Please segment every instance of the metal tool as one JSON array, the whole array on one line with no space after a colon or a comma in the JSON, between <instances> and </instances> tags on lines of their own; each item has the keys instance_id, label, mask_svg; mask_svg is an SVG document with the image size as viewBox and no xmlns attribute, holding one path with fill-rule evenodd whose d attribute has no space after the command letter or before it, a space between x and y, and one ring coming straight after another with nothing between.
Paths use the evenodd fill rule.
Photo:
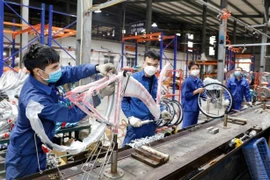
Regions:
<instances>
[{"instance_id":1,"label":"metal tool","mask_svg":"<svg viewBox=\"0 0 270 180\"><path fill-rule=\"evenodd\" d=\"M246 119L235 117L228 116L227 122L236 124L243 125L247 124L247 119Z\"/></svg>"},{"instance_id":2,"label":"metal tool","mask_svg":"<svg viewBox=\"0 0 270 180\"><path fill-rule=\"evenodd\" d=\"M136 149L136 152L132 153L131 156L136 159L153 167L156 167L161 165L169 161L169 159L170 155L166 154L156 150L151 147L143 145L143 146L140 147Z\"/></svg>"}]
</instances>

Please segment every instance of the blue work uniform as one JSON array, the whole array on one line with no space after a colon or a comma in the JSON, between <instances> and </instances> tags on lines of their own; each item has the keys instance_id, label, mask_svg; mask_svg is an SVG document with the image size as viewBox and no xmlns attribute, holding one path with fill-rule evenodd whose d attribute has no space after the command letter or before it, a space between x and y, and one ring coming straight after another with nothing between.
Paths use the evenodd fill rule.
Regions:
<instances>
[{"instance_id":1,"label":"blue work uniform","mask_svg":"<svg viewBox=\"0 0 270 180\"><path fill-rule=\"evenodd\" d=\"M196 78L190 75L183 83L182 86L181 99L183 110L183 123L182 128L184 128L192 125L197 124L198 120L199 112L198 100L199 94L197 94L193 95L193 93L196 89L201 88L203 88L203 83L201 79L197 77Z\"/></svg>"},{"instance_id":2,"label":"blue work uniform","mask_svg":"<svg viewBox=\"0 0 270 180\"><path fill-rule=\"evenodd\" d=\"M128 118L132 116L138 118L143 121L144 120L154 120L154 116L151 113L148 108L140 99L133 97L124 97L122 101L122 110L126 117ZM123 143L123 147L126 144L131 142L132 140L142 138L148 136L154 136L157 125L153 122L140 126L142 127L133 127L130 125L128 125L125 138ZM141 71L133 74L132 77L134 78L142 84L151 95L154 99L156 99L157 91L158 80L155 75L151 77L146 77L144 71L144 70Z\"/></svg>"},{"instance_id":3,"label":"blue work uniform","mask_svg":"<svg viewBox=\"0 0 270 180\"><path fill-rule=\"evenodd\" d=\"M241 105L243 101L244 96L247 102L250 102L250 90L248 81L243 77L241 77L239 81L234 77L233 77L229 79L226 85L227 87L230 91L232 95L233 99L232 110L241 110ZM229 98L228 94L225 94L225 98L228 99L230 99Z\"/></svg>"},{"instance_id":4,"label":"blue work uniform","mask_svg":"<svg viewBox=\"0 0 270 180\"><path fill-rule=\"evenodd\" d=\"M72 83L97 73L94 65L87 64L73 67L69 66L62 68L62 77L55 83L51 83L48 85L43 84L37 80L31 75L27 78L22 88L19 99L19 112L17 121L10 135L10 143L7 152L5 161L6 171L6 179L9 180L21 177L35 173L39 171L39 164L42 171L46 169L46 155L41 148L42 142L32 129L29 119L26 116L26 107L29 101L33 100L45 106L39 116L44 128L44 130L50 140L52 140L55 134L55 128L56 122L76 122L86 117L86 114L76 106L71 108L58 104L59 94L57 87L58 86L68 83ZM34 137L35 135L37 147L35 145ZM37 152L38 150L39 162L37 158Z\"/></svg>"}]
</instances>

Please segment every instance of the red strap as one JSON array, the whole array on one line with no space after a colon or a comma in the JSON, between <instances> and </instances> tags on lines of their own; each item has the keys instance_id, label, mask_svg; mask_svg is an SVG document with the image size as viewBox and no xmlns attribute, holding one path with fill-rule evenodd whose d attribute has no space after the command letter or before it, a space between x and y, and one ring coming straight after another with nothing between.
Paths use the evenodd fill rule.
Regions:
<instances>
[{"instance_id":1,"label":"red strap","mask_svg":"<svg viewBox=\"0 0 270 180\"><path fill-rule=\"evenodd\" d=\"M42 146L41 146L44 153L47 153L51 151L52 150L45 145L43 143Z\"/></svg>"}]
</instances>

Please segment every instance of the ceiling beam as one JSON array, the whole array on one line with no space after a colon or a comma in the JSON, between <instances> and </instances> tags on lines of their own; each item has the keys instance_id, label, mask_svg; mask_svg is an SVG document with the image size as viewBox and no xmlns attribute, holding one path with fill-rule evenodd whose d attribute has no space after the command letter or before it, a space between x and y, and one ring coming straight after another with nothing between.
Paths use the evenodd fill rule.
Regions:
<instances>
[{"instance_id":1,"label":"ceiling beam","mask_svg":"<svg viewBox=\"0 0 270 180\"><path fill-rule=\"evenodd\" d=\"M228 1L228 5L229 5L235 9L239 12L243 14L241 15L245 15L243 16L248 15L246 13L239 8L233 4L229 2ZM255 22L255 23L259 24L261 23L253 18L249 18ZM243 21L243 20L242 19L242 21ZM247 22L247 24L248 24L248 23Z\"/></svg>"},{"instance_id":2,"label":"ceiling beam","mask_svg":"<svg viewBox=\"0 0 270 180\"><path fill-rule=\"evenodd\" d=\"M258 15L263 16L263 13L262 13L249 2L247 1L249 0L242 0L243 2L256 12Z\"/></svg>"}]
</instances>

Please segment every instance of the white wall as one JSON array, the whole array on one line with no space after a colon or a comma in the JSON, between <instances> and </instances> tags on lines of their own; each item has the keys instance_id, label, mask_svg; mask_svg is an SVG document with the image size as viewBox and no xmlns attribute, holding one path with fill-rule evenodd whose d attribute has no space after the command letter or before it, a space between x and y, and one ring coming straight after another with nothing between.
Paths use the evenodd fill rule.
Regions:
<instances>
[{"instance_id":1,"label":"white wall","mask_svg":"<svg viewBox=\"0 0 270 180\"><path fill-rule=\"evenodd\" d=\"M92 54L91 61L90 63L96 64L99 63L104 63L105 57L106 56L114 56L113 63L117 65L120 63L121 54L121 50L122 46L120 42L119 43L100 40L92 40L92 49L94 50ZM64 47L72 56L72 57L76 58L75 52L76 42L76 38L74 37L66 37L68 38L57 39L56 41ZM63 66L68 65L68 61L69 62L73 65L77 64L76 63L68 54L59 48L56 48L60 55L61 59L61 61L60 61ZM177 65L176 69L181 69L185 71L186 69L186 53L180 52L178 50L177 57ZM165 50L165 56L163 56L163 65L165 64L167 57L171 63L172 65L173 63L173 51L169 50ZM144 45L142 45L138 47L138 65L141 65L143 61L144 47ZM135 54L135 53L130 51L126 51L124 52L130 54L127 56L131 56ZM20 43L20 39L18 35L16 38L16 43ZM53 47L58 47L57 43L52 42ZM29 35L29 40L31 40L36 36ZM189 60L192 60L192 55L193 54L189 53ZM6 34L7 37L11 39L11 35L10 34ZM124 68L126 65L126 59L124 59ZM133 44L125 43L125 45L135 45ZM68 49L70 46L72 50L68 51ZM6 39L3 41L8 42ZM159 48L155 50L159 51ZM47 38L44 40L47 41Z\"/></svg>"},{"instance_id":2,"label":"white wall","mask_svg":"<svg viewBox=\"0 0 270 180\"><path fill-rule=\"evenodd\" d=\"M122 46L121 43L97 40L92 40L92 49L95 51L92 53L91 62L89 63L103 63L106 58L103 56L114 56L114 64L118 65L121 57L121 50ZM69 45L73 50L74 51L68 52L75 56L75 49L76 39L72 37L68 37L63 39L57 40L61 45L67 48L68 48ZM177 69L185 69L186 59L186 54L178 51L177 56ZM61 64L66 65L69 61L73 64L75 64L74 60L67 55L63 50L60 54L62 59ZM139 46L138 49L138 65L142 64L143 60L144 48L144 46ZM165 63L165 59L169 59L172 64L173 64L173 52L171 51L166 50L165 52L165 56L163 56L163 66ZM127 52L129 57L135 54L134 52L129 51L125 51L126 54ZM124 65L125 67L126 65L126 60L125 58ZM152 48L154 49L158 51L160 50L158 49ZM131 44L125 43L128 45L133 45ZM54 42L53 45L55 45Z\"/></svg>"}]
</instances>

